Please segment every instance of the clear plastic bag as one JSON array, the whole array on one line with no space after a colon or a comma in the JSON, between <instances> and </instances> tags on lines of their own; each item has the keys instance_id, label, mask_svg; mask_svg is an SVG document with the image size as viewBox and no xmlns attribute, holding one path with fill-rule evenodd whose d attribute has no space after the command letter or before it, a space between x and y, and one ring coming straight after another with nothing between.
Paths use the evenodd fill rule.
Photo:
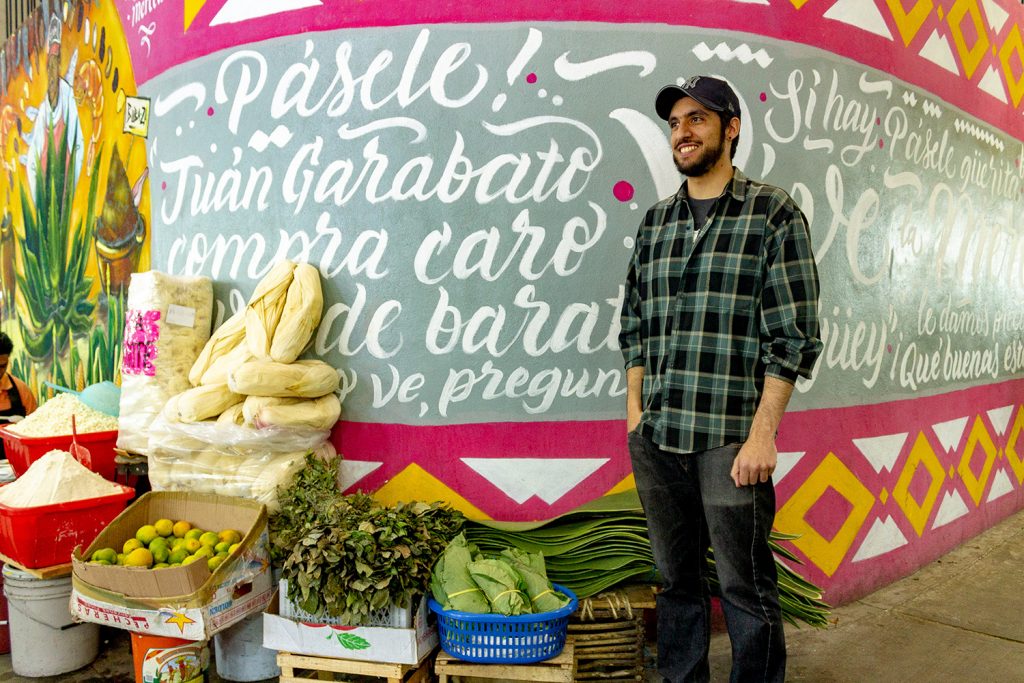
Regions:
<instances>
[{"instance_id":1,"label":"clear plastic bag","mask_svg":"<svg viewBox=\"0 0 1024 683\"><path fill-rule=\"evenodd\" d=\"M304 466L307 453L314 452L319 458L330 459L338 456L328 439L329 430L293 429L259 429L211 421L189 424L168 422L162 415L153 423L151 441L154 445L149 456L149 478L153 490L206 492L256 500L265 504L270 512L278 510L278 489L290 484L296 473Z\"/></svg>"},{"instance_id":2,"label":"clear plastic bag","mask_svg":"<svg viewBox=\"0 0 1024 683\"><path fill-rule=\"evenodd\" d=\"M118 448L149 455L151 446L149 427L169 398L191 387L188 381L189 370L210 336L213 305L212 281L206 277L173 276L155 271L132 274L127 299L126 324L124 334Z\"/></svg>"}]
</instances>

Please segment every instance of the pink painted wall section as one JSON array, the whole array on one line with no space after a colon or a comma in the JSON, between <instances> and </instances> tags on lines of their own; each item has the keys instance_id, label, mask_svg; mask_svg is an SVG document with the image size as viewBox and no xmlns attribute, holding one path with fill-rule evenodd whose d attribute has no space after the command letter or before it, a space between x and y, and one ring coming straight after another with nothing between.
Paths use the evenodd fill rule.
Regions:
<instances>
[{"instance_id":1,"label":"pink painted wall section","mask_svg":"<svg viewBox=\"0 0 1024 683\"><path fill-rule=\"evenodd\" d=\"M342 422L334 432L335 444L348 462L384 463L354 485L368 491L379 489L394 476L415 463L443 485L466 496L472 505L491 518L523 521L549 519L569 511L594 498L595 492L607 492L631 475L624 424L621 420L583 421L486 423L434 426ZM590 462L586 479L566 480L558 464L569 458L584 458ZM516 470L495 475L480 460L517 459ZM483 469L517 494L515 499L479 474ZM580 475L578 468L572 468L577 479Z\"/></svg>"},{"instance_id":2,"label":"pink painted wall section","mask_svg":"<svg viewBox=\"0 0 1024 683\"><path fill-rule=\"evenodd\" d=\"M197 0L183 2L117 0L140 85L171 67L223 49L283 36L342 28L427 24L525 22L586 22L660 24L714 28L748 32L819 47L881 70L916 85L1019 138L1024 137L1022 102L1024 98L1024 8L1010 0L875 0L853 3L836 0L765 0L757 4L744 0L692 0L682 3L605 0L516 0L499 4L466 2L437 3L408 0L367 0L356 3L338 0L290 0L274 3L278 13L260 16L259 4L248 0Z\"/></svg>"},{"instance_id":3,"label":"pink painted wall section","mask_svg":"<svg viewBox=\"0 0 1024 683\"><path fill-rule=\"evenodd\" d=\"M789 545L804 562L800 572L825 589L828 601L839 605L917 569L1024 506L1024 379L935 396L841 409L815 410L787 414L779 432L780 465L775 477L778 499L777 530L801 536ZM612 490L631 474L622 421L505 423L439 426L419 426L341 422L333 438L348 463L370 472L351 484L351 489L375 490L416 462L441 489L463 492L469 503L489 517L543 520L565 512L592 498L592 491ZM507 462L518 457L517 470L504 473L505 489L520 492L518 502L480 475L489 460ZM571 456L594 460L590 476L577 482L560 479L558 461ZM518 476L520 486L508 485Z\"/></svg>"},{"instance_id":4,"label":"pink painted wall section","mask_svg":"<svg viewBox=\"0 0 1024 683\"><path fill-rule=\"evenodd\" d=\"M800 572L826 590L829 601L839 605L905 575L935 559L1024 506L1024 379L1011 381L929 397L841 409L805 411L786 415L779 435L780 467L775 476L778 504L776 529L802 536L791 545L806 564Z\"/></svg>"}]
</instances>

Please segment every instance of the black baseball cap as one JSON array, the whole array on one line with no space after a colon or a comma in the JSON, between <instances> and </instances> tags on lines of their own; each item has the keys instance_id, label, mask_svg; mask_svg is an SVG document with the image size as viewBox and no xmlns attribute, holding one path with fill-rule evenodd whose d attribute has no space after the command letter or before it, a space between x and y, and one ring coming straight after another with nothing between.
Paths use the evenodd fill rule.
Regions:
<instances>
[{"instance_id":1,"label":"black baseball cap","mask_svg":"<svg viewBox=\"0 0 1024 683\"><path fill-rule=\"evenodd\" d=\"M729 119L741 116L738 97L728 83L720 79L706 76L695 76L687 79L680 85L670 84L665 86L658 92L655 102L655 109L660 118L667 121L673 107L680 98L691 97L705 107L714 111L726 114Z\"/></svg>"}]
</instances>

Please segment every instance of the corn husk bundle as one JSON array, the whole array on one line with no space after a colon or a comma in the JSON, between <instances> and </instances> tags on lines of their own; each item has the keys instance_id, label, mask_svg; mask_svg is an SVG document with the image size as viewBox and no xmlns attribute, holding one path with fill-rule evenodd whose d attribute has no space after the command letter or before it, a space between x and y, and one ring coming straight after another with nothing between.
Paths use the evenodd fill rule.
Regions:
<instances>
[{"instance_id":1,"label":"corn husk bundle","mask_svg":"<svg viewBox=\"0 0 1024 683\"><path fill-rule=\"evenodd\" d=\"M303 467L310 448L330 447L326 440L341 414L338 370L320 360L296 360L309 346L323 313L323 296L317 268L284 260L276 264L256 286L246 308L234 314L214 332L192 366L188 376L193 388L171 398L163 409L162 447L151 460L154 489L207 491L271 502L276 500L276 488Z\"/></svg>"},{"instance_id":2,"label":"corn husk bundle","mask_svg":"<svg viewBox=\"0 0 1024 683\"><path fill-rule=\"evenodd\" d=\"M287 364L263 360L254 360L240 365L229 372L227 382L232 391L241 394L285 398L316 398L335 391L339 385L339 374L333 367L321 361L315 360L305 360Z\"/></svg>"},{"instance_id":3,"label":"corn husk bundle","mask_svg":"<svg viewBox=\"0 0 1024 683\"><path fill-rule=\"evenodd\" d=\"M319 274L316 268L304 263L295 265L292 281L288 288L283 311L274 332L270 350L270 358L279 363L293 363L305 349L309 342L322 317L323 297Z\"/></svg>"},{"instance_id":4,"label":"corn husk bundle","mask_svg":"<svg viewBox=\"0 0 1024 683\"><path fill-rule=\"evenodd\" d=\"M297 427L306 427L318 429L331 429L338 420L341 412L340 400L332 393L315 399L309 399L251 396L246 399L242 407L243 423L257 428L274 427L290 428Z\"/></svg>"},{"instance_id":5,"label":"corn husk bundle","mask_svg":"<svg viewBox=\"0 0 1024 683\"><path fill-rule=\"evenodd\" d=\"M195 422L214 419L218 424L263 427L330 429L340 417L341 403L335 395L340 379L336 369L319 360L296 360L309 344L322 317L323 297L318 270L312 265L282 261L275 265L257 285L245 309L234 314L213 333L189 371L189 380L195 389L169 400L163 413L168 421Z\"/></svg>"},{"instance_id":6,"label":"corn husk bundle","mask_svg":"<svg viewBox=\"0 0 1024 683\"><path fill-rule=\"evenodd\" d=\"M285 307L288 289L292 282L295 265L292 261L279 261L256 287L245 310L245 339L250 352L256 359L269 358L273 337Z\"/></svg>"},{"instance_id":7,"label":"corn husk bundle","mask_svg":"<svg viewBox=\"0 0 1024 683\"><path fill-rule=\"evenodd\" d=\"M245 311L239 311L220 326L211 336L190 369L188 377L190 384L194 387L200 385L203 377L209 368L220 358L225 356L244 343L245 339Z\"/></svg>"},{"instance_id":8,"label":"corn husk bundle","mask_svg":"<svg viewBox=\"0 0 1024 683\"><path fill-rule=\"evenodd\" d=\"M231 391L226 383L214 385L202 385L188 390L170 400L165 408L164 416L169 417L176 413L178 422L193 423L202 421L219 415L230 407L243 401L245 397Z\"/></svg>"}]
</instances>

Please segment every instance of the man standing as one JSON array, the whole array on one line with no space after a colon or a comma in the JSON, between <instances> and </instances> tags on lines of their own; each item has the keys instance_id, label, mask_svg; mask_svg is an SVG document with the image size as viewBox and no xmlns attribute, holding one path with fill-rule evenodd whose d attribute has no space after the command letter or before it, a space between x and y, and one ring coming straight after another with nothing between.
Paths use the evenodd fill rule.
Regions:
<instances>
[{"instance_id":1,"label":"man standing","mask_svg":"<svg viewBox=\"0 0 1024 683\"><path fill-rule=\"evenodd\" d=\"M686 178L676 194L652 206L640 227L625 287L620 342L627 370L627 416L628 442L636 483L646 513L654 557L664 583L657 599L659 673L668 681L709 681L710 602L705 557L709 545L713 548L732 651L732 682L784 681L785 649L775 562L767 540L776 513L772 476L776 463L775 434L798 376L808 377L821 348L817 315L818 281L806 219L784 190L751 180L731 164L742 122L738 98L726 81L702 76L662 88L655 100L656 113L668 122L674 163Z\"/></svg>"}]
</instances>

